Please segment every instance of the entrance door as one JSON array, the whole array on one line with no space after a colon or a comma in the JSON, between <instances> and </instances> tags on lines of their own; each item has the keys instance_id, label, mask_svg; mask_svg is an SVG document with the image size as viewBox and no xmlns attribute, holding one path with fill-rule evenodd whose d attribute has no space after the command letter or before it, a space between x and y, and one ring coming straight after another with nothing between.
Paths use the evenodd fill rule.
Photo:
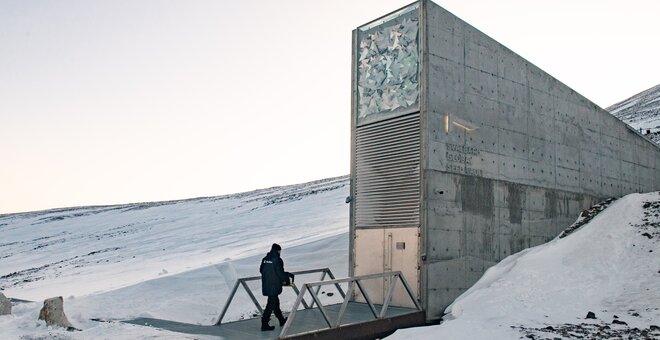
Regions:
<instances>
[{"instance_id":1,"label":"entrance door","mask_svg":"<svg viewBox=\"0 0 660 340\"><path fill-rule=\"evenodd\" d=\"M419 300L419 228L387 228L383 229L356 229L354 272L356 276L394 271L401 271L415 297ZM382 304L391 284L389 279L371 279L363 282L363 286L373 303ZM401 282L397 282L391 303L392 306L410 307L414 309L414 304L410 299ZM365 302L360 293L355 296L357 301Z\"/></svg>"}]
</instances>

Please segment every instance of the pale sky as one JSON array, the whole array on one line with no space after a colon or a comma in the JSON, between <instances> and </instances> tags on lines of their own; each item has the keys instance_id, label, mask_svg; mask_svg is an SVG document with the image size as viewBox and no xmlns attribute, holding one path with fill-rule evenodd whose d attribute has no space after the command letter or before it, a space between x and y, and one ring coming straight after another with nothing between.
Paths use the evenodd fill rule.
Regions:
<instances>
[{"instance_id":1,"label":"pale sky","mask_svg":"<svg viewBox=\"0 0 660 340\"><path fill-rule=\"evenodd\" d=\"M0 214L62 207L166 200L227 194L348 174L350 157L350 65L352 29L407 4L412 1L380 0L302 1L223 1L0 0ZM660 19L660 0L600 1L452 0L436 2L604 108L660 83Z\"/></svg>"}]
</instances>

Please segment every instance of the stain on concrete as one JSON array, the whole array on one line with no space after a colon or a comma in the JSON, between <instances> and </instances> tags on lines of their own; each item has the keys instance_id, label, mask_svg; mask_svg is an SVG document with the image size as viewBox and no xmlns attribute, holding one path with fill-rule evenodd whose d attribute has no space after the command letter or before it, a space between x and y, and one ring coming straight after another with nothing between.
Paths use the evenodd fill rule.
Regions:
<instances>
[{"instance_id":1,"label":"stain on concrete","mask_svg":"<svg viewBox=\"0 0 660 340\"><path fill-rule=\"evenodd\" d=\"M464 212L469 212L480 215L487 219L492 219L494 208L494 184L493 180L481 177L465 176L461 176L460 181L459 190L457 193L457 201L460 201Z\"/></svg>"},{"instance_id":2,"label":"stain on concrete","mask_svg":"<svg viewBox=\"0 0 660 340\"><path fill-rule=\"evenodd\" d=\"M522 219L524 207L524 203L523 199L525 194L524 187L521 185L507 182L506 185L507 191L507 195L505 201L509 211L509 222L513 224L522 224Z\"/></svg>"},{"instance_id":3,"label":"stain on concrete","mask_svg":"<svg viewBox=\"0 0 660 340\"><path fill-rule=\"evenodd\" d=\"M514 236L511 240L510 246L512 254L523 250L529 247L530 242L529 241L529 237L528 237L524 235L514 235Z\"/></svg>"},{"instance_id":4,"label":"stain on concrete","mask_svg":"<svg viewBox=\"0 0 660 340\"><path fill-rule=\"evenodd\" d=\"M569 195L564 195L563 200L563 210L562 208L560 212L561 212L563 217L569 217L571 216L570 211L570 203L571 197L570 199Z\"/></svg>"},{"instance_id":5,"label":"stain on concrete","mask_svg":"<svg viewBox=\"0 0 660 340\"><path fill-rule=\"evenodd\" d=\"M481 244L483 256L482 259L486 261L490 260L495 259L499 256L499 251L497 245L496 235L493 231L494 227L491 223L491 225L487 225L483 233L482 246Z\"/></svg>"},{"instance_id":6,"label":"stain on concrete","mask_svg":"<svg viewBox=\"0 0 660 340\"><path fill-rule=\"evenodd\" d=\"M545 218L553 218L557 217L559 199L558 195L556 191L545 191L545 197L544 208Z\"/></svg>"},{"instance_id":7,"label":"stain on concrete","mask_svg":"<svg viewBox=\"0 0 660 340\"><path fill-rule=\"evenodd\" d=\"M524 249L528 246L528 236L523 228L522 224L515 224L510 226L513 228L511 234L509 238L509 246L511 254L515 253Z\"/></svg>"}]
</instances>

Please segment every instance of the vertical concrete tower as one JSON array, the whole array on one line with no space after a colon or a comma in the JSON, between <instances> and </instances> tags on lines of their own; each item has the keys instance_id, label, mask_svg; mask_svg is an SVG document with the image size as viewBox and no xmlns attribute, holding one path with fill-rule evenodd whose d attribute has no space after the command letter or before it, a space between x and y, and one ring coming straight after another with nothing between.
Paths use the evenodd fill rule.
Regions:
<instances>
[{"instance_id":1,"label":"vertical concrete tower","mask_svg":"<svg viewBox=\"0 0 660 340\"><path fill-rule=\"evenodd\" d=\"M576 219L581 211L604 198L660 189L660 148L599 107L502 45L430 1L422 0L359 27L353 31L351 186L350 227L350 274L358 275L401 270L426 311L428 321L440 318L445 307L479 279L486 269L515 252L549 241ZM382 279L369 282L367 289L372 300L382 300L390 284ZM393 304L405 306L409 304L402 290L395 294Z\"/></svg>"}]
</instances>

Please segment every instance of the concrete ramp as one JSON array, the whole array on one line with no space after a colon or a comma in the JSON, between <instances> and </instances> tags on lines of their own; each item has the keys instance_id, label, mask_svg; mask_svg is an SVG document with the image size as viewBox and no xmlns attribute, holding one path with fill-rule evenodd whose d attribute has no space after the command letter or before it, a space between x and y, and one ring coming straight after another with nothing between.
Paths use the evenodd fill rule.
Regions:
<instances>
[{"instance_id":1,"label":"concrete ramp","mask_svg":"<svg viewBox=\"0 0 660 340\"><path fill-rule=\"evenodd\" d=\"M290 339L371 339L389 334L400 328L424 325L424 312L412 308L388 307L385 317L378 319L374 319L370 307L365 303L349 302L343 316L341 326L329 329L319 309L305 309L297 311L295 320L288 333L292 335L283 338ZM217 336L229 339L278 339L281 329L274 317L270 324L276 326L275 330L266 332L260 331L260 319L257 318L226 323L219 325L198 325L166 320L147 318L140 318L132 320L124 321L126 323L157 328L180 333ZM339 315L341 304L324 306L325 312L334 319ZM383 306L374 305L379 309Z\"/></svg>"}]
</instances>

